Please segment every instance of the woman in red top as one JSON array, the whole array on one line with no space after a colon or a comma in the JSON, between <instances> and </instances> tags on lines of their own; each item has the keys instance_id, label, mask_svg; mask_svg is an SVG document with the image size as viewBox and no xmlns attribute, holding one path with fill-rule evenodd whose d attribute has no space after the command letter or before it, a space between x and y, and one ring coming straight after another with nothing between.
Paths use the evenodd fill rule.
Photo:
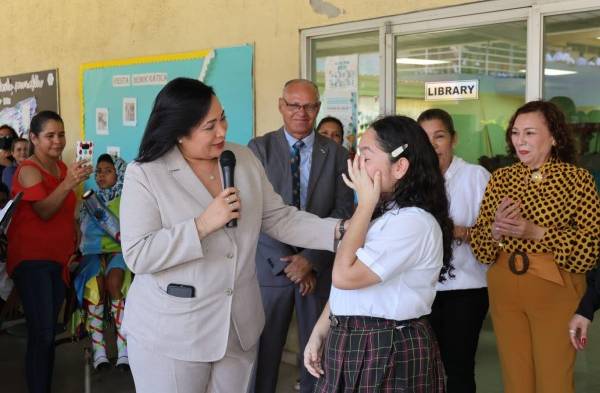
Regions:
<instances>
[{"instance_id":1,"label":"woman in red top","mask_svg":"<svg viewBox=\"0 0 600 393\"><path fill-rule=\"evenodd\" d=\"M12 276L21 298L27 322L28 340L26 359L26 374L29 393L50 392L54 355L54 339L58 314L64 300L67 265L76 248L76 232L74 218L76 199L73 189L88 177L93 168L85 162L74 163L69 169L60 158L66 143L63 121L59 115L50 111L43 111L32 118L29 137L33 148L33 155L21 163L13 177L12 194L25 193L15 212L8 233L7 273Z\"/></svg>"}]
</instances>

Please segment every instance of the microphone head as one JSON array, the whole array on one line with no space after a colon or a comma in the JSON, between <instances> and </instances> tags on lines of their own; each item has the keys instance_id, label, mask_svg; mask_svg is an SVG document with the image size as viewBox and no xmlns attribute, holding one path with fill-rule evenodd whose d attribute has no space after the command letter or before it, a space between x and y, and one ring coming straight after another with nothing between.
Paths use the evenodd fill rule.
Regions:
<instances>
[{"instance_id":1,"label":"microphone head","mask_svg":"<svg viewBox=\"0 0 600 393\"><path fill-rule=\"evenodd\" d=\"M233 152L229 150L224 150L226 151L223 151L219 159L219 160L221 167L234 167L236 163L236 159L234 154Z\"/></svg>"}]
</instances>

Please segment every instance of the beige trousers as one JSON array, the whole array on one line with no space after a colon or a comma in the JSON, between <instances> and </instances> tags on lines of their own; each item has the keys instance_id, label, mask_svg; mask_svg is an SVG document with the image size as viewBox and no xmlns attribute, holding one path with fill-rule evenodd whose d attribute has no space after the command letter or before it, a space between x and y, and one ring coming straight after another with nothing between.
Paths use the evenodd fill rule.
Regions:
<instances>
[{"instance_id":1,"label":"beige trousers","mask_svg":"<svg viewBox=\"0 0 600 393\"><path fill-rule=\"evenodd\" d=\"M192 362L173 359L147 349L131 336L127 336L130 367L132 372L137 393L246 393L257 354L257 346L248 351L243 351L233 325L230 329L227 348L225 355L221 360L214 362Z\"/></svg>"},{"instance_id":2,"label":"beige trousers","mask_svg":"<svg viewBox=\"0 0 600 393\"><path fill-rule=\"evenodd\" d=\"M574 393L574 377L573 372L576 353L569 340L568 325L586 288L585 275L569 273L561 270L559 273L565 284L561 285L541 278L528 272L519 276L509 270L507 263L499 259L488 271L488 290L490 301L490 310L494 327L502 369L504 393Z\"/></svg>"}]
</instances>

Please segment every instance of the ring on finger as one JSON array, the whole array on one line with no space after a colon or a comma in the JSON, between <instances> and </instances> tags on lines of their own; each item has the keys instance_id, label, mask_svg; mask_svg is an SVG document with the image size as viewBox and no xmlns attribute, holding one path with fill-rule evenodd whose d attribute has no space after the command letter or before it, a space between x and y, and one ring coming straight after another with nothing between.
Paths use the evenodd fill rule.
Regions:
<instances>
[{"instance_id":1,"label":"ring on finger","mask_svg":"<svg viewBox=\"0 0 600 393\"><path fill-rule=\"evenodd\" d=\"M228 204L230 201L229 197L225 197L225 200Z\"/></svg>"}]
</instances>

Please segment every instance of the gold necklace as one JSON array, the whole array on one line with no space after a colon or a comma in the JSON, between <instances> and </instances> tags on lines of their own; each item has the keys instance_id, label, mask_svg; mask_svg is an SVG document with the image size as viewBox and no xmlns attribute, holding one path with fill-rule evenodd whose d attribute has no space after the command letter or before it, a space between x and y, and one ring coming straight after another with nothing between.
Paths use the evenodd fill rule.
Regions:
<instances>
[{"instance_id":1,"label":"gold necklace","mask_svg":"<svg viewBox=\"0 0 600 393\"><path fill-rule=\"evenodd\" d=\"M204 172L200 166L197 162L195 163L184 156L184 158L192 168L196 175L200 177L208 177L209 180L214 181L217 177L211 173L218 167L218 162L215 163L209 171Z\"/></svg>"},{"instance_id":2,"label":"gold necklace","mask_svg":"<svg viewBox=\"0 0 600 393\"><path fill-rule=\"evenodd\" d=\"M218 167L218 163L219 162L215 163L211 169L211 170L206 172L209 180L214 181L216 178L217 177L213 174L214 170Z\"/></svg>"}]
</instances>

